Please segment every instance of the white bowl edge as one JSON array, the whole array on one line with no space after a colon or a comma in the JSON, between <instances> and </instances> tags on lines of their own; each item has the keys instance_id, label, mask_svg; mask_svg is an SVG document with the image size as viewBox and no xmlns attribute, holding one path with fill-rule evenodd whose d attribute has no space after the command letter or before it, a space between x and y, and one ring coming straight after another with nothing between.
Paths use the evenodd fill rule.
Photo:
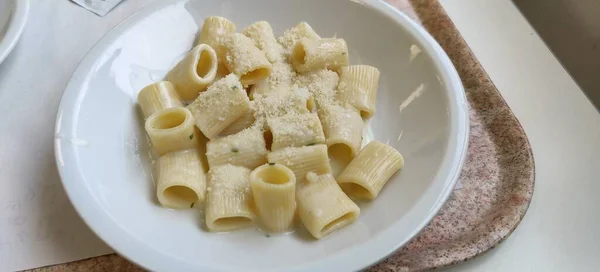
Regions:
<instances>
[{"instance_id":1,"label":"white bowl edge","mask_svg":"<svg viewBox=\"0 0 600 272\"><path fill-rule=\"evenodd\" d=\"M0 63L2 63L5 59L11 52L18 42L21 35L24 30L26 24L29 11L29 0L14 0L15 10L11 15L11 17L8 23L8 27L4 36L0 42Z\"/></svg>"},{"instance_id":2,"label":"white bowl edge","mask_svg":"<svg viewBox=\"0 0 600 272\"><path fill-rule=\"evenodd\" d=\"M469 109L464 90L459 77L449 58L436 41L427 33L425 29L388 4L377 0L360 0L369 8L373 8L402 25L421 43L424 51L432 55L432 60L442 75L441 80L449 88L457 92L453 95L449 94L448 100L453 102L449 108L451 119L450 143L442 164L441 169L446 169L435 178L446 180L448 186L438 200L436 205L427 216L427 220L416 229L411 237L415 237L431 221L448 199L454 188L465 160L467 152L469 132ZM117 252L127 253L125 257L148 269L162 271L173 269L180 270L189 270L195 268L188 263L179 263L177 267L173 267L171 263L160 261L154 249L136 246L140 241L130 236L120 237L116 239L113 232L114 227L112 218L96 205L74 205L79 214L90 228L110 246ZM411 240L394 239L393 226L368 242L377 244L376 249L369 251L353 248L349 249L326 260L310 263L305 266L295 268L294 271L327 271L335 268L343 271L362 269L393 253L397 249ZM158 1L147 6L117 26L107 34L96 44L79 65L72 77L64 93L57 113L56 128L57 132L74 126L70 116L63 116L67 101L73 101L79 98L78 87L89 80L86 76L86 69L93 66L97 57L101 52L100 48L106 46L111 37L119 35L115 29L125 28L152 13L157 8L167 3L167 1ZM81 172L66 171L60 163L66 158L76 156L73 147L60 147L58 139L55 143L55 153L59 172L61 177L68 196L72 203L82 203L85 196L76 192L87 189L84 184L78 182L83 176Z\"/></svg>"}]
</instances>

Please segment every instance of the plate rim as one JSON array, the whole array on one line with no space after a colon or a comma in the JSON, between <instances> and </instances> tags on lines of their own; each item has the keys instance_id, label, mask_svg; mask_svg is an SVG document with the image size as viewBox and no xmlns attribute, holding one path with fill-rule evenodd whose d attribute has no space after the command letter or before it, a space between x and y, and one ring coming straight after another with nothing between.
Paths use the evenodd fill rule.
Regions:
<instances>
[{"instance_id":1,"label":"plate rim","mask_svg":"<svg viewBox=\"0 0 600 272\"><path fill-rule=\"evenodd\" d=\"M4 37L0 41L0 64L5 60L12 51L18 42L25 28L28 19L29 9L29 0L13 0L14 10L10 14L10 18L8 21L8 29L7 27Z\"/></svg>"},{"instance_id":2,"label":"plate rim","mask_svg":"<svg viewBox=\"0 0 600 272\"><path fill-rule=\"evenodd\" d=\"M123 257L147 269L154 271L205 269L212 271L231 271L226 268L218 267L198 267L193 264L181 261L171 256L166 257L159 251L146 245L130 235L117 224L113 223L113 218L94 202L85 201L86 195L79 193L88 190L84 184L78 181L85 179L81 169L77 167L77 154L75 145L63 146L60 135L67 131L74 136L77 122L73 122L74 115L64 117L66 113L78 110L77 102L82 93L81 88L90 78L89 72L103 51L120 35L141 20L164 7L192 0L159 0L147 5L124 20L102 37L85 56L79 64L70 79L61 98L56 117L54 147L56 163L62 184L72 205L89 228L100 238ZM449 104L448 108L450 124L449 142L440 169L448 168L447 175L440 177L446 185L434 206L407 239L394 239L393 224L385 231L367 241L378 248L359 247L344 249L328 258L296 267L288 271L326 271L331 269L360 270L379 262L416 237L432 220L449 198L455 186L466 159L469 135L469 108L463 86L459 76L448 56L437 42L423 27L389 4L379 0L350 0L375 11L389 18L409 33L431 57L433 64L440 72L440 79L451 91L446 93ZM439 172L434 179L438 179Z\"/></svg>"}]
</instances>

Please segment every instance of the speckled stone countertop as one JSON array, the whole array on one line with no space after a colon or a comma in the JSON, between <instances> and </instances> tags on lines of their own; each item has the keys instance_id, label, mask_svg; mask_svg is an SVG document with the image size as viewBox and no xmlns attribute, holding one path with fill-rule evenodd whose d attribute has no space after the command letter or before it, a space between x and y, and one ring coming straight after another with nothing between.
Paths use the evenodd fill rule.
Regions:
<instances>
[{"instance_id":1,"label":"speckled stone countertop","mask_svg":"<svg viewBox=\"0 0 600 272\"><path fill-rule=\"evenodd\" d=\"M533 194L535 171L531 147L522 127L437 0L410 0L411 6L424 26L440 44L451 58L462 80L470 106L471 132L467 160L460 177L463 188L455 191L445 206L424 231L409 244L388 258L371 268L371 271L424 271L444 267L474 258L495 247L512 233L525 215Z\"/></svg>"},{"instance_id":2,"label":"speckled stone countertop","mask_svg":"<svg viewBox=\"0 0 600 272\"><path fill-rule=\"evenodd\" d=\"M463 188L456 191L441 212L420 235L405 247L369 269L371 271L423 271L443 267L474 258L494 247L511 234L525 214L533 193L535 171L531 149L525 133L507 105L450 20L437 0L388 0L386 1L423 24L447 52L456 67L463 82L471 108L471 135L468 157L460 178ZM143 271L143 269L114 254L74 262L30 270L39 272L60 271Z\"/></svg>"}]
</instances>

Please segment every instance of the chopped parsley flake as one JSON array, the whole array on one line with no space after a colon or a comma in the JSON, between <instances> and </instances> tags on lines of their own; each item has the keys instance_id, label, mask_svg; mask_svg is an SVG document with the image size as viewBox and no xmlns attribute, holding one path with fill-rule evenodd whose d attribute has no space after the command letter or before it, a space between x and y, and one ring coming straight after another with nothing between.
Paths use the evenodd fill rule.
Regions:
<instances>
[{"instance_id":1,"label":"chopped parsley flake","mask_svg":"<svg viewBox=\"0 0 600 272\"><path fill-rule=\"evenodd\" d=\"M194 137L194 134L190 134L189 138L191 141Z\"/></svg>"},{"instance_id":2,"label":"chopped parsley flake","mask_svg":"<svg viewBox=\"0 0 600 272\"><path fill-rule=\"evenodd\" d=\"M272 234L268 233L264 235L266 236L265 237L269 238L272 236L270 235Z\"/></svg>"},{"instance_id":3,"label":"chopped parsley flake","mask_svg":"<svg viewBox=\"0 0 600 272\"><path fill-rule=\"evenodd\" d=\"M238 153L239 151L239 149L237 148L233 148L230 150L234 153Z\"/></svg>"},{"instance_id":4,"label":"chopped parsley flake","mask_svg":"<svg viewBox=\"0 0 600 272\"><path fill-rule=\"evenodd\" d=\"M312 146L316 144L317 143L312 142L314 143L310 143L306 145L308 146Z\"/></svg>"},{"instance_id":5,"label":"chopped parsley flake","mask_svg":"<svg viewBox=\"0 0 600 272\"><path fill-rule=\"evenodd\" d=\"M271 166L275 165L275 163L267 163Z\"/></svg>"},{"instance_id":6,"label":"chopped parsley flake","mask_svg":"<svg viewBox=\"0 0 600 272\"><path fill-rule=\"evenodd\" d=\"M195 204L195 202L192 202L190 206L190 208L193 208Z\"/></svg>"}]
</instances>

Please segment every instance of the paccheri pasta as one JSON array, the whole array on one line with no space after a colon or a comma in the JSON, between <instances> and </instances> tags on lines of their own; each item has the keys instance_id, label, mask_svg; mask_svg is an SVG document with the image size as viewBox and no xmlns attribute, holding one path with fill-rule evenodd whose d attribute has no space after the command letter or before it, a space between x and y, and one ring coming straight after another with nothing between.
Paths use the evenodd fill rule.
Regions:
<instances>
[{"instance_id":1,"label":"paccheri pasta","mask_svg":"<svg viewBox=\"0 0 600 272\"><path fill-rule=\"evenodd\" d=\"M339 38L321 38L305 21L287 30L277 39L268 22L262 21L251 24L238 33L235 24L226 18L213 16L206 19L193 49L168 73L166 80L150 84L139 92L138 101L156 160L157 198L162 206L175 209L204 209L206 228L210 231L230 231L255 225L270 233L288 232L301 224L310 234L319 239L350 224L358 218L361 209L351 199L375 199L392 176L404 166L404 159L393 147L374 140L361 149L364 120L373 117L380 73L377 68L366 65L350 65L346 40Z\"/></svg>"}]
</instances>

